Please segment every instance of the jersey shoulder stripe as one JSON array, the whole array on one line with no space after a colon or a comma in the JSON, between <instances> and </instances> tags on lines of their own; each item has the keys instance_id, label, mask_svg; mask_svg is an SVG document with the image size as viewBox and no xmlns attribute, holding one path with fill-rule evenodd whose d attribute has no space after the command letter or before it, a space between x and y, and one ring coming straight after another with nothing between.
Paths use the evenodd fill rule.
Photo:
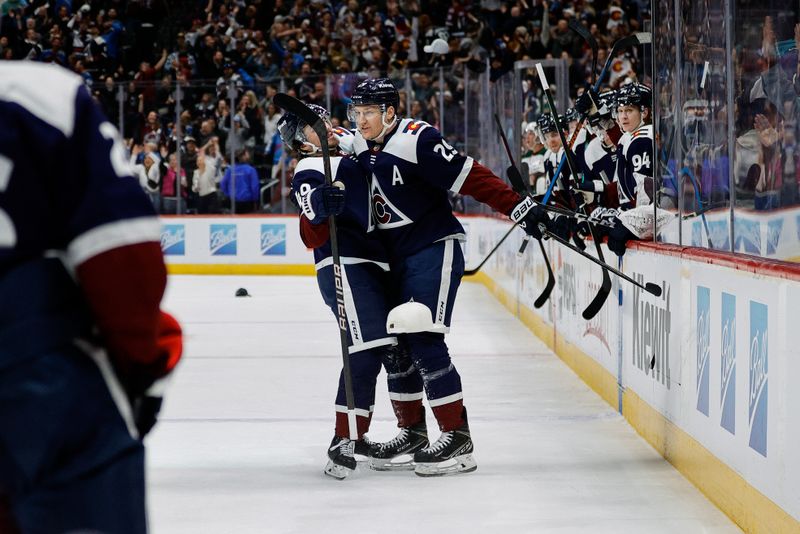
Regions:
<instances>
[{"instance_id":1,"label":"jersey shoulder stripe","mask_svg":"<svg viewBox=\"0 0 800 534\"><path fill-rule=\"evenodd\" d=\"M426 122L406 118L401 120L394 135L390 139L384 148L384 152L414 164L418 163L417 151L417 147L423 131L434 132L436 131Z\"/></svg>"},{"instance_id":2,"label":"jersey shoulder stripe","mask_svg":"<svg viewBox=\"0 0 800 534\"><path fill-rule=\"evenodd\" d=\"M66 137L71 137L75 126L75 104L78 90L84 85L81 77L60 67L28 61L2 61L0 65L0 100L20 105L29 113L61 132Z\"/></svg>"},{"instance_id":3,"label":"jersey shoulder stripe","mask_svg":"<svg viewBox=\"0 0 800 534\"><path fill-rule=\"evenodd\" d=\"M310 171L317 172L324 175L324 162L322 157L306 157L298 161L295 169L295 173L300 173L306 171ZM331 176L334 177L337 175L338 168L343 158L338 156L330 158L331 166Z\"/></svg>"}]
</instances>

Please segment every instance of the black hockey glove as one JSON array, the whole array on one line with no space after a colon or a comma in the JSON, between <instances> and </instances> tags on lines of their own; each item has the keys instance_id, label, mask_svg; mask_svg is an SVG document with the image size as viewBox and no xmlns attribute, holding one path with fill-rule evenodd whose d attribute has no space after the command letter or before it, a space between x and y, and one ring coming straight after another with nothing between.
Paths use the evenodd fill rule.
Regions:
<instances>
[{"instance_id":1,"label":"black hockey glove","mask_svg":"<svg viewBox=\"0 0 800 534\"><path fill-rule=\"evenodd\" d=\"M312 190L309 194L299 198L301 210L306 217L314 224L321 224L331 216L340 214L344 211L346 195L343 185L339 186L335 185L342 182L335 182L334 185L322 185Z\"/></svg>"},{"instance_id":2,"label":"black hockey glove","mask_svg":"<svg viewBox=\"0 0 800 534\"><path fill-rule=\"evenodd\" d=\"M575 103L575 109L579 112L582 117L587 115L594 109L598 108L597 102L599 101L598 93L591 87L588 83L584 91Z\"/></svg>"},{"instance_id":3,"label":"black hockey glove","mask_svg":"<svg viewBox=\"0 0 800 534\"><path fill-rule=\"evenodd\" d=\"M552 222L552 232L556 235L564 240L569 240L571 236L571 225L572 227L571 217L566 216L562 215L556 215Z\"/></svg>"},{"instance_id":4,"label":"black hockey glove","mask_svg":"<svg viewBox=\"0 0 800 534\"><path fill-rule=\"evenodd\" d=\"M627 243L630 239L638 239L620 220L615 218L615 226L608 231L608 247L618 256L623 256L625 252Z\"/></svg>"},{"instance_id":5,"label":"black hockey glove","mask_svg":"<svg viewBox=\"0 0 800 534\"><path fill-rule=\"evenodd\" d=\"M518 223L525 231L530 236L536 239L542 239L542 234L540 224L549 229L551 222L545 210L539 205L535 203L531 197L527 196L512 209L510 216L511 220Z\"/></svg>"}]
</instances>

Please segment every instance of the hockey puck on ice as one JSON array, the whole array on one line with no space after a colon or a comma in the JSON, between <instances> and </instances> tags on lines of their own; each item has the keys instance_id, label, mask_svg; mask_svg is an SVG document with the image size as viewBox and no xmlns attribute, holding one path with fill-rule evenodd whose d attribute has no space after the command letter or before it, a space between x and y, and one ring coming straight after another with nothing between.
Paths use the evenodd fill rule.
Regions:
<instances>
[{"instance_id":1,"label":"hockey puck on ice","mask_svg":"<svg viewBox=\"0 0 800 534\"><path fill-rule=\"evenodd\" d=\"M249 297L251 296L245 288L238 288L235 294L236 297Z\"/></svg>"}]
</instances>

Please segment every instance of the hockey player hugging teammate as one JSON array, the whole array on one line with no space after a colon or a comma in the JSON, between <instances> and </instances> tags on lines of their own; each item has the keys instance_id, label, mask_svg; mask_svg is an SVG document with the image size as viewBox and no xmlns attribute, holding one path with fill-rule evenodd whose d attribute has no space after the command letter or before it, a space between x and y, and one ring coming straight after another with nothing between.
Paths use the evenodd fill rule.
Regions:
<instances>
[{"instance_id":1,"label":"hockey player hugging teammate","mask_svg":"<svg viewBox=\"0 0 800 534\"><path fill-rule=\"evenodd\" d=\"M323 299L336 316L337 305L328 221L328 216L337 215L337 232L342 268L341 272L348 327L350 368L356 412L357 440L349 439L344 376L342 370L335 405L335 434L328 451L329 460L324 471L328 476L343 479L356 469L356 457L369 457L371 444L366 435L369 428L374 405L376 382L382 363L386 366L390 396L418 395L422 387L418 377L400 375L394 372L394 363L399 359L396 336L387 334L385 325L389 307L388 254L370 227L369 184L366 174L355 161L339 154L336 149L348 151L352 145L353 134L341 128L331 129L326 109L310 104L311 109L323 119L328 128L328 142L333 151L330 159L333 185L326 185L319 139L313 129L291 113L284 113L278 124L279 133L286 147L300 158L292 182L292 197L301 210L300 231L304 244L313 249L318 283ZM421 433L416 441L419 447L427 445L427 434ZM409 463L396 468L413 468L413 464Z\"/></svg>"},{"instance_id":2,"label":"hockey player hugging teammate","mask_svg":"<svg viewBox=\"0 0 800 534\"><path fill-rule=\"evenodd\" d=\"M446 192L466 194L521 222L527 233L540 239L538 223L549 223L547 216L528 199L522 199L501 180L473 159L458 153L435 128L425 122L397 117L399 94L388 78L366 80L355 88L347 116L357 128L353 151L359 163L369 176L372 202L371 228L376 228L388 254L395 306L389 314L388 329L408 351L410 358L398 371L405 374L418 373L441 434L439 440L414 452L415 472L423 477L473 471L476 467L460 377L450 358L444 335L448 331L456 295L464 269L464 260L459 242L464 240L464 230L452 212ZM390 395L402 430L395 439L377 446L373 455L383 462L402 451L408 451L408 441L426 429L421 390L419 394Z\"/></svg>"}]
</instances>

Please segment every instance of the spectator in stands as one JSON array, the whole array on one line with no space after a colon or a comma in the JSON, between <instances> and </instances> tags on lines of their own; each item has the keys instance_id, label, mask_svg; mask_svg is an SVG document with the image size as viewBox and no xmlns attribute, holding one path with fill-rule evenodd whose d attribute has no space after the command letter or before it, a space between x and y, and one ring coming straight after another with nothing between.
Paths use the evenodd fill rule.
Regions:
<instances>
[{"instance_id":1,"label":"spectator in stands","mask_svg":"<svg viewBox=\"0 0 800 534\"><path fill-rule=\"evenodd\" d=\"M130 163L134 170L134 174L138 179L141 186L148 195L155 206L158 204L158 193L161 180L160 179L161 174L159 167L160 158L153 152L144 152L145 148L141 145L134 145L131 150L131 154ZM137 163L140 155L144 157L142 163Z\"/></svg>"},{"instance_id":2,"label":"spectator in stands","mask_svg":"<svg viewBox=\"0 0 800 534\"><path fill-rule=\"evenodd\" d=\"M256 210L260 201L260 185L257 170L249 163L250 159L247 149L242 149L236 154L237 160L236 165L228 167L222 179L220 186L222 192L236 213L250 213ZM232 203L235 198L235 209Z\"/></svg>"},{"instance_id":3,"label":"spectator in stands","mask_svg":"<svg viewBox=\"0 0 800 534\"><path fill-rule=\"evenodd\" d=\"M161 213L170 214L183 213L183 207L179 207L178 199L177 184L178 169L176 153L168 154L168 167L162 183L161 193L163 202ZM188 196L188 185L185 168L180 168L180 196L185 200ZM162 155L166 154L166 150L162 150Z\"/></svg>"},{"instance_id":4,"label":"spectator in stands","mask_svg":"<svg viewBox=\"0 0 800 534\"><path fill-rule=\"evenodd\" d=\"M193 172L192 187L192 191L198 195L198 199L197 210L199 214L219 213L218 185L220 180L220 169L222 160L219 154L218 138L214 137L198 151L197 162L197 169Z\"/></svg>"}]
</instances>

